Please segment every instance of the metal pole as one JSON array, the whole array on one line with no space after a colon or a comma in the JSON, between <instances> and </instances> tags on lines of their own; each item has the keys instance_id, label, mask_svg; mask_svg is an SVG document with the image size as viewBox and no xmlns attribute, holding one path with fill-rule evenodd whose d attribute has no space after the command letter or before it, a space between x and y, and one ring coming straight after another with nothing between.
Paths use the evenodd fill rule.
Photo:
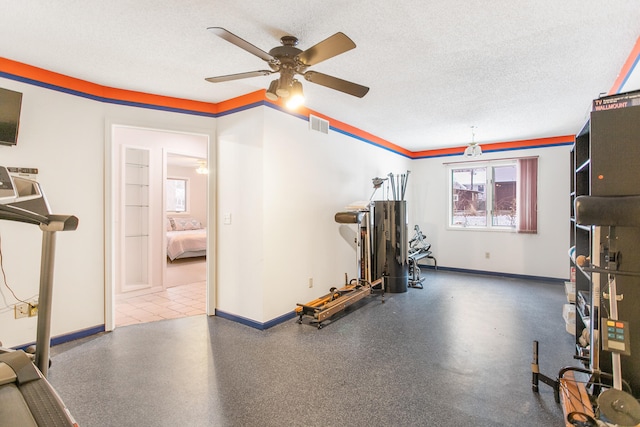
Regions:
<instances>
[{"instance_id":1,"label":"metal pole","mask_svg":"<svg viewBox=\"0 0 640 427\"><path fill-rule=\"evenodd\" d=\"M609 289L610 293L609 298L609 306L610 318L614 320L618 320L617 293L616 276L612 273L609 277ZM608 266L611 271L618 268L618 258L615 249L617 248L616 243L615 227L611 226L610 225L608 238L609 240L609 247ZM618 390L622 390L621 360L619 352L611 352L612 362L613 387Z\"/></svg>"},{"instance_id":2,"label":"metal pole","mask_svg":"<svg viewBox=\"0 0 640 427\"><path fill-rule=\"evenodd\" d=\"M36 347L35 360L36 365L45 377L47 376L49 364L51 313L53 281L53 272L55 253L55 247L56 231L51 231L43 230L43 235L39 292Z\"/></svg>"},{"instance_id":3,"label":"metal pole","mask_svg":"<svg viewBox=\"0 0 640 427\"><path fill-rule=\"evenodd\" d=\"M622 390L621 362L620 353L618 352L611 352L612 362L613 388L618 390ZM615 276L612 275L609 283L610 293L610 318L614 320L618 320L617 299L617 292L616 281Z\"/></svg>"},{"instance_id":4,"label":"metal pole","mask_svg":"<svg viewBox=\"0 0 640 427\"><path fill-rule=\"evenodd\" d=\"M539 342L534 340L533 343L533 360L531 365L532 375L532 391L537 393L539 390L538 381L539 373L538 354L538 350Z\"/></svg>"},{"instance_id":5,"label":"metal pole","mask_svg":"<svg viewBox=\"0 0 640 427\"><path fill-rule=\"evenodd\" d=\"M395 178L393 174L391 172L389 175L391 187L392 188L393 198L394 202L396 199L396 191Z\"/></svg>"},{"instance_id":6,"label":"metal pole","mask_svg":"<svg viewBox=\"0 0 640 427\"><path fill-rule=\"evenodd\" d=\"M404 201L406 191L407 183L408 183L408 179L410 172L411 171L407 170L405 177L403 189L402 194L403 192L403 199Z\"/></svg>"}]
</instances>

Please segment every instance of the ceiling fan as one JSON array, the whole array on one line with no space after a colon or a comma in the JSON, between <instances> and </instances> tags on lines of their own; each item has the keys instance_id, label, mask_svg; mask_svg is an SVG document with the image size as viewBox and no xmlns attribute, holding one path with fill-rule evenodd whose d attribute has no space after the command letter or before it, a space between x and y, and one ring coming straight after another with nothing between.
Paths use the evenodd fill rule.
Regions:
<instances>
[{"instance_id":1,"label":"ceiling fan","mask_svg":"<svg viewBox=\"0 0 640 427\"><path fill-rule=\"evenodd\" d=\"M269 66L271 70L260 70L208 78L204 80L215 83L280 73L279 78L272 81L266 94L267 98L275 101L279 98L290 99L302 95L302 85L294 76L299 75L303 76L305 80L360 98L367 94L370 88L316 71L308 71L307 68L357 47L355 43L343 33L339 32L303 51L296 47L298 40L295 36L284 36L280 39L282 46L278 46L266 52L223 28L219 27L209 27L208 29L216 35L265 61Z\"/></svg>"}]
</instances>

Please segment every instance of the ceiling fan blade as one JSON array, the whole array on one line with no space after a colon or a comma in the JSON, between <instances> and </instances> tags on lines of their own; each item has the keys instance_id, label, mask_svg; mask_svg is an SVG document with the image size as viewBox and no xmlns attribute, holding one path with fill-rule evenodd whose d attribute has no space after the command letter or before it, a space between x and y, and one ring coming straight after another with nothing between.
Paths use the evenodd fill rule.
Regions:
<instances>
[{"instance_id":1,"label":"ceiling fan blade","mask_svg":"<svg viewBox=\"0 0 640 427\"><path fill-rule=\"evenodd\" d=\"M301 62L308 66L314 65L318 63L343 53L356 47L355 43L347 36L341 32L339 32L320 42L301 53L298 57Z\"/></svg>"},{"instance_id":2,"label":"ceiling fan blade","mask_svg":"<svg viewBox=\"0 0 640 427\"><path fill-rule=\"evenodd\" d=\"M325 74L313 71L309 71L303 74L307 81L314 83L333 89L355 96L361 98L367 94L370 88Z\"/></svg>"},{"instance_id":3,"label":"ceiling fan blade","mask_svg":"<svg viewBox=\"0 0 640 427\"><path fill-rule=\"evenodd\" d=\"M274 73L269 70L260 70L258 71L247 72L228 75L213 77L206 78L205 80L212 83L216 83L247 78L253 77L264 76Z\"/></svg>"},{"instance_id":4,"label":"ceiling fan blade","mask_svg":"<svg viewBox=\"0 0 640 427\"><path fill-rule=\"evenodd\" d=\"M243 39L230 32L223 28L219 27L208 27L207 29L223 39L268 62L272 61L274 60L273 56Z\"/></svg>"}]
</instances>

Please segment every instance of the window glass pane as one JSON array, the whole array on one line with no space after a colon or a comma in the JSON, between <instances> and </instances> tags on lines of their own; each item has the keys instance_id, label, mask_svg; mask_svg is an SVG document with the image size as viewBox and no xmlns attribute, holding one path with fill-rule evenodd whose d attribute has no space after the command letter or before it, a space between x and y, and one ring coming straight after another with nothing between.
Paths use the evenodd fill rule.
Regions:
<instances>
[{"instance_id":1,"label":"window glass pane","mask_svg":"<svg viewBox=\"0 0 640 427\"><path fill-rule=\"evenodd\" d=\"M500 227L515 227L516 223L516 207L517 170L515 165L508 165L506 166L498 166L493 168L493 198L492 225Z\"/></svg>"},{"instance_id":2,"label":"window glass pane","mask_svg":"<svg viewBox=\"0 0 640 427\"><path fill-rule=\"evenodd\" d=\"M183 179L174 179L170 178L166 180L166 208L168 212L186 212L186 188L187 180Z\"/></svg>"},{"instance_id":3,"label":"window glass pane","mask_svg":"<svg viewBox=\"0 0 640 427\"><path fill-rule=\"evenodd\" d=\"M487 222L486 202L487 198L486 190L487 188L486 182L487 178L486 168L475 168L452 169L452 212L451 225L455 226L470 227L487 227Z\"/></svg>"}]
</instances>

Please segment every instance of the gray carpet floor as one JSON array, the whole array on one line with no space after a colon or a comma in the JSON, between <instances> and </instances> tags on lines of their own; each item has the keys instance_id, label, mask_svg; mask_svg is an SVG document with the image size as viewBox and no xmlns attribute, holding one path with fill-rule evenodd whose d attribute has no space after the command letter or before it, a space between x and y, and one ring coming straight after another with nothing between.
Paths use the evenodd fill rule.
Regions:
<instances>
[{"instance_id":1,"label":"gray carpet floor","mask_svg":"<svg viewBox=\"0 0 640 427\"><path fill-rule=\"evenodd\" d=\"M199 316L129 326L54 347L49 379L81 426L424 426L563 426L562 409L554 400L552 388L541 384L539 395L531 391L532 341L540 341L540 371L554 378L561 367L578 363L572 358L574 338L566 332L561 308L566 301L562 284L439 271L426 271L424 289L409 288L406 293L386 294L382 304L380 296L369 297L320 329L294 318L263 332L222 318Z\"/></svg>"}]
</instances>

